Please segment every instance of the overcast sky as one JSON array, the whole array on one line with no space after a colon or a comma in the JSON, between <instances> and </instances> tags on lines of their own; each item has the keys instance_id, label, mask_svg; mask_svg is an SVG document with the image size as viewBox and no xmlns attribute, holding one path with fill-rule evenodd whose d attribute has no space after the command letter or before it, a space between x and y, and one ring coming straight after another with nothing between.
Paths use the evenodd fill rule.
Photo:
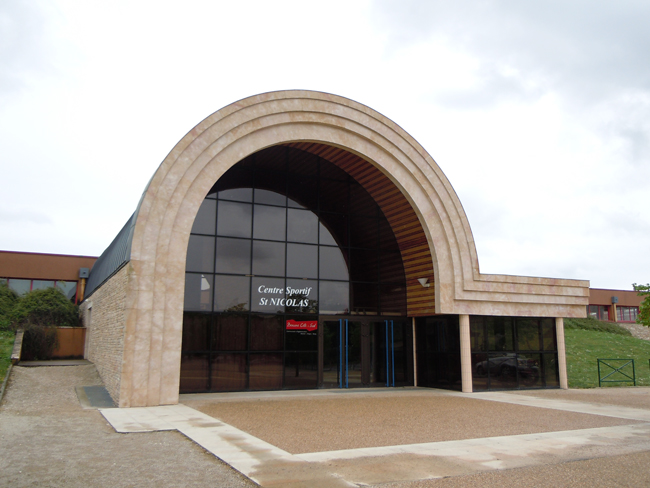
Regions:
<instances>
[{"instance_id":1,"label":"overcast sky","mask_svg":"<svg viewBox=\"0 0 650 488\"><path fill-rule=\"evenodd\" d=\"M168 152L192 128L211 113L239 99L263 92L286 89L311 89L342 95L367 105L395 121L421 143L446 174L462 202L472 228L482 272L591 280L591 287L630 289L633 282L650 282L650 2L641 1L386 1L184 1L2 0L0 10L0 250L100 255L133 212L147 183Z\"/></svg>"}]
</instances>

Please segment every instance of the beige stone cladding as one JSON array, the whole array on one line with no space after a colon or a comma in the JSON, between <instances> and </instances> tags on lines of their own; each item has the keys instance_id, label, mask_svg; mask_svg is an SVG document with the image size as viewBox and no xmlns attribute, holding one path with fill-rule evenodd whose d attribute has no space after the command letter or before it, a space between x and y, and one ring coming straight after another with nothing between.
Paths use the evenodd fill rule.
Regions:
<instances>
[{"instance_id":1,"label":"beige stone cladding","mask_svg":"<svg viewBox=\"0 0 650 488\"><path fill-rule=\"evenodd\" d=\"M87 329L85 353L85 357L94 363L111 397L119 404L119 398L122 369L122 360L124 349L125 310L129 267L128 263L88 297L81 306L82 319Z\"/></svg>"}]
</instances>

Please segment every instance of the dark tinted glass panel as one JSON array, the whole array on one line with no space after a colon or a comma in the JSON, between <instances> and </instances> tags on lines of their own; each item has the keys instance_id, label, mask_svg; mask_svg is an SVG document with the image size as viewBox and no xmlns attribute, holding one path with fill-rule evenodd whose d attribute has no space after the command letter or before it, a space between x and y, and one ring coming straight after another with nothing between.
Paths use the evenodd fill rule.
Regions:
<instances>
[{"instance_id":1,"label":"dark tinted glass panel","mask_svg":"<svg viewBox=\"0 0 650 488\"><path fill-rule=\"evenodd\" d=\"M351 309L353 312L361 314L374 315L378 314L379 310L379 290L378 285L365 283L351 283L352 289L352 305Z\"/></svg>"},{"instance_id":2,"label":"dark tinted glass panel","mask_svg":"<svg viewBox=\"0 0 650 488\"><path fill-rule=\"evenodd\" d=\"M319 243L323 245L329 245L334 246L338 245L336 241L329 230L321 223L319 226L320 234L319 239Z\"/></svg>"},{"instance_id":3,"label":"dark tinted glass panel","mask_svg":"<svg viewBox=\"0 0 650 488\"><path fill-rule=\"evenodd\" d=\"M334 387L339 385L339 380L341 360L341 332L342 328L341 321L337 320L323 322L323 385L326 387Z\"/></svg>"},{"instance_id":4,"label":"dark tinted glass panel","mask_svg":"<svg viewBox=\"0 0 650 488\"><path fill-rule=\"evenodd\" d=\"M536 354L528 353L526 354L518 354L517 361L517 370L519 381L519 386L522 388L539 388L543 387L543 383L541 359L541 354Z\"/></svg>"},{"instance_id":5,"label":"dark tinted glass panel","mask_svg":"<svg viewBox=\"0 0 650 488\"><path fill-rule=\"evenodd\" d=\"M216 275L215 279L214 294L214 311L226 311L237 312L249 310L250 290L250 277Z\"/></svg>"},{"instance_id":6,"label":"dark tinted glass panel","mask_svg":"<svg viewBox=\"0 0 650 488\"><path fill-rule=\"evenodd\" d=\"M348 183L346 182L321 179L319 189L319 207L321 211L344 213L348 211L348 201L349 197L348 190Z\"/></svg>"},{"instance_id":7,"label":"dark tinted glass panel","mask_svg":"<svg viewBox=\"0 0 650 488\"><path fill-rule=\"evenodd\" d=\"M302 207L314 210L318 208L318 179L304 176L292 176L290 175L288 179L288 196L292 199L288 202L288 206L296 208Z\"/></svg>"},{"instance_id":8,"label":"dark tinted glass panel","mask_svg":"<svg viewBox=\"0 0 650 488\"><path fill-rule=\"evenodd\" d=\"M318 243L318 217L312 212L308 210L288 209L287 236L287 240L304 243Z\"/></svg>"},{"instance_id":9,"label":"dark tinted glass panel","mask_svg":"<svg viewBox=\"0 0 650 488\"><path fill-rule=\"evenodd\" d=\"M252 305L251 310L256 312L279 313L283 313L285 309L285 302L286 297L285 288L285 282L284 278L255 277L252 281Z\"/></svg>"},{"instance_id":10,"label":"dark tinted glass panel","mask_svg":"<svg viewBox=\"0 0 650 488\"><path fill-rule=\"evenodd\" d=\"M291 277L310 278L318 278L318 246L312 245L293 244L289 243L287 246L287 269L286 274Z\"/></svg>"},{"instance_id":11,"label":"dark tinted glass panel","mask_svg":"<svg viewBox=\"0 0 650 488\"><path fill-rule=\"evenodd\" d=\"M539 329L538 320L534 319L516 319L518 350L523 351L532 351L541 349L539 334Z\"/></svg>"},{"instance_id":12,"label":"dark tinted glass panel","mask_svg":"<svg viewBox=\"0 0 650 488\"><path fill-rule=\"evenodd\" d=\"M350 187L350 211L355 214L376 217L378 212L378 207L375 201L363 187L357 183L352 183Z\"/></svg>"},{"instance_id":13,"label":"dark tinted glass panel","mask_svg":"<svg viewBox=\"0 0 650 488\"><path fill-rule=\"evenodd\" d=\"M213 282L213 275L198 274L192 273L187 273L185 280L184 310L189 311L212 311Z\"/></svg>"},{"instance_id":14,"label":"dark tinted glass panel","mask_svg":"<svg viewBox=\"0 0 650 488\"><path fill-rule=\"evenodd\" d=\"M57 281L56 286L70 300L74 301L77 295L77 281Z\"/></svg>"},{"instance_id":15,"label":"dark tinted glass panel","mask_svg":"<svg viewBox=\"0 0 650 488\"><path fill-rule=\"evenodd\" d=\"M319 305L320 313L327 314L336 314L349 313L349 284L346 282L335 282L321 281L319 285Z\"/></svg>"},{"instance_id":16,"label":"dark tinted glass panel","mask_svg":"<svg viewBox=\"0 0 650 488\"><path fill-rule=\"evenodd\" d=\"M214 271L214 237L190 235L187 254L186 271L208 272L210 273Z\"/></svg>"},{"instance_id":17,"label":"dark tinted glass panel","mask_svg":"<svg viewBox=\"0 0 650 488\"><path fill-rule=\"evenodd\" d=\"M186 352L192 351L196 352L209 350L209 339L211 319L211 315L207 314L191 313L185 312L183 318L182 352Z\"/></svg>"},{"instance_id":18,"label":"dark tinted glass panel","mask_svg":"<svg viewBox=\"0 0 650 488\"><path fill-rule=\"evenodd\" d=\"M209 387L209 356L206 354L199 354L183 353L181 357L180 380L180 393L207 392Z\"/></svg>"},{"instance_id":19,"label":"dark tinted glass panel","mask_svg":"<svg viewBox=\"0 0 650 488\"><path fill-rule=\"evenodd\" d=\"M287 156L292 150L285 147L276 146L265 149L262 153L254 154L254 160L255 168L257 173L272 171L281 172L286 169Z\"/></svg>"},{"instance_id":20,"label":"dark tinted glass panel","mask_svg":"<svg viewBox=\"0 0 650 488\"><path fill-rule=\"evenodd\" d=\"M515 353L504 353L502 354L494 353L489 354L488 366L490 379L490 388L517 388L517 358Z\"/></svg>"},{"instance_id":21,"label":"dark tinted glass panel","mask_svg":"<svg viewBox=\"0 0 650 488\"><path fill-rule=\"evenodd\" d=\"M222 236L245 237L251 237L252 225L252 205L242 203L223 201L218 201L218 208L217 234Z\"/></svg>"},{"instance_id":22,"label":"dark tinted glass panel","mask_svg":"<svg viewBox=\"0 0 650 488\"><path fill-rule=\"evenodd\" d=\"M487 354L483 353L471 354L472 362L472 370L473 390L475 391L486 390L488 386L488 360Z\"/></svg>"},{"instance_id":23,"label":"dark tinted glass panel","mask_svg":"<svg viewBox=\"0 0 650 488\"><path fill-rule=\"evenodd\" d=\"M16 292L19 295L29 292L31 287L31 280L9 279L9 288Z\"/></svg>"},{"instance_id":24,"label":"dark tinted glass panel","mask_svg":"<svg viewBox=\"0 0 650 488\"><path fill-rule=\"evenodd\" d=\"M56 287L62 291L67 298L74 301L76 296L77 282L61 281L56 281Z\"/></svg>"},{"instance_id":25,"label":"dark tinted glass panel","mask_svg":"<svg viewBox=\"0 0 650 488\"><path fill-rule=\"evenodd\" d=\"M331 163L321 158L320 163L320 178L334 179L342 181L347 181L349 178L347 173L343 170Z\"/></svg>"},{"instance_id":26,"label":"dark tinted glass panel","mask_svg":"<svg viewBox=\"0 0 650 488\"><path fill-rule=\"evenodd\" d=\"M41 290L54 287L54 281L50 280L33 280L32 286L32 290Z\"/></svg>"},{"instance_id":27,"label":"dark tinted glass panel","mask_svg":"<svg viewBox=\"0 0 650 488\"><path fill-rule=\"evenodd\" d=\"M200 207L194 222L191 232L193 233L214 235L216 232L216 201L211 199L205 199Z\"/></svg>"},{"instance_id":28,"label":"dark tinted glass panel","mask_svg":"<svg viewBox=\"0 0 650 488\"><path fill-rule=\"evenodd\" d=\"M318 157L310 153L302 151L288 151L287 156L287 171L292 174L301 175L317 176L318 172Z\"/></svg>"},{"instance_id":29,"label":"dark tinted glass panel","mask_svg":"<svg viewBox=\"0 0 650 488\"><path fill-rule=\"evenodd\" d=\"M320 249L319 264L319 277L322 279L347 280L349 279L347 264L342 253L342 250L338 248L322 247Z\"/></svg>"},{"instance_id":30,"label":"dark tinted glass panel","mask_svg":"<svg viewBox=\"0 0 650 488\"><path fill-rule=\"evenodd\" d=\"M555 319L548 319L544 318L546 319L541 319L541 323L543 342L543 347L545 351L557 351L556 337L555 324Z\"/></svg>"},{"instance_id":31,"label":"dark tinted glass panel","mask_svg":"<svg viewBox=\"0 0 650 488\"><path fill-rule=\"evenodd\" d=\"M482 317L470 316L470 332L471 348L472 352L477 351L487 351L487 344L485 335L484 318Z\"/></svg>"},{"instance_id":32,"label":"dark tinted glass panel","mask_svg":"<svg viewBox=\"0 0 650 488\"><path fill-rule=\"evenodd\" d=\"M350 262L350 279L356 281L379 282L378 256L378 252L374 250L351 249L350 252L351 257Z\"/></svg>"},{"instance_id":33,"label":"dark tinted glass panel","mask_svg":"<svg viewBox=\"0 0 650 488\"><path fill-rule=\"evenodd\" d=\"M251 274L251 240L237 239L221 237L217 239L217 250L216 273Z\"/></svg>"},{"instance_id":34,"label":"dark tinted glass panel","mask_svg":"<svg viewBox=\"0 0 650 488\"><path fill-rule=\"evenodd\" d=\"M406 288L404 283L390 284L380 284L380 297L381 315L406 315Z\"/></svg>"},{"instance_id":35,"label":"dark tinted glass panel","mask_svg":"<svg viewBox=\"0 0 650 488\"><path fill-rule=\"evenodd\" d=\"M557 354L553 353L549 354L542 354L544 363L544 375L545 383L546 387L559 387L559 379L557 359Z\"/></svg>"},{"instance_id":36,"label":"dark tinted glass panel","mask_svg":"<svg viewBox=\"0 0 650 488\"><path fill-rule=\"evenodd\" d=\"M252 390L270 390L282 388L283 366L283 353L278 354L250 354L249 359L250 366L249 387Z\"/></svg>"},{"instance_id":37,"label":"dark tinted glass panel","mask_svg":"<svg viewBox=\"0 0 650 488\"><path fill-rule=\"evenodd\" d=\"M343 246L347 246L349 241L348 238L348 221L347 216L342 215L322 213L321 216L319 243L324 245Z\"/></svg>"},{"instance_id":38,"label":"dark tinted glass panel","mask_svg":"<svg viewBox=\"0 0 650 488\"><path fill-rule=\"evenodd\" d=\"M256 205L255 208L253 237L257 239L265 239L282 241L286 240L286 209L282 207L276 207L261 205Z\"/></svg>"},{"instance_id":39,"label":"dark tinted glass panel","mask_svg":"<svg viewBox=\"0 0 650 488\"><path fill-rule=\"evenodd\" d=\"M215 316L212 334L212 340L211 349L214 351L231 351L246 350L248 346L247 338L248 336L248 315L228 314L222 314Z\"/></svg>"},{"instance_id":40,"label":"dark tinted glass panel","mask_svg":"<svg viewBox=\"0 0 650 488\"><path fill-rule=\"evenodd\" d=\"M287 198L284 194L285 190L279 191L261 190L258 188L255 189L255 203L261 203L267 205L278 205L284 208L287 204ZM274 184L284 187L284 175L278 175L274 173L272 174L258 174L261 179L271 186ZM263 179L271 175L273 180L269 181Z\"/></svg>"},{"instance_id":41,"label":"dark tinted glass panel","mask_svg":"<svg viewBox=\"0 0 650 488\"><path fill-rule=\"evenodd\" d=\"M405 282L405 275L401 253L397 252L381 252L379 255L379 277L382 282Z\"/></svg>"},{"instance_id":42,"label":"dark tinted glass panel","mask_svg":"<svg viewBox=\"0 0 650 488\"><path fill-rule=\"evenodd\" d=\"M246 389L246 354L217 354L212 356L211 375L211 391L236 391Z\"/></svg>"},{"instance_id":43,"label":"dark tinted glass panel","mask_svg":"<svg viewBox=\"0 0 650 488\"><path fill-rule=\"evenodd\" d=\"M379 231L379 236L380 248L394 251L398 250L397 243L393 231L385 217L381 215L378 221Z\"/></svg>"},{"instance_id":44,"label":"dark tinted glass panel","mask_svg":"<svg viewBox=\"0 0 650 488\"><path fill-rule=\"evenodd\" d=\"M314 330L291 328L287 325L290 320L292 324L302 324L314 327L318 327L318 321L316 317L304 316L291 316L287 315L285 320L286 336L286 350L309 351L316 351L318 344L318 330L314 328Z\"/></svg>"},{"instance_id":45,"label":"dark tinted glass panel","mask_svg":"<svg viewBox=\"0 0 650 488\"><path fill-rule=\"evenodd\" d=\"M285 243L275 242L253 241L253 275L285 276Z\"/></svg>"},{"instance_id":46,"label":"dark tinted glass panel","mask_svg":"<svg viewBox=\"0 0 650 488\"><path fill-rule=\"evenodd\" d=\"M461 389L459 331L458 316L439 316L416 319L417 331L417 351L418 385L430 387L438 387L454 389Z\"/></svg>"},{"instance_id":47,"label":"dark tinted glass panel","mask_svg":"<svg viewBox=\"0 0 650 488\"><path fill-rule=\"evenodd\" d=\"M354 215L350 217L350 246L369 249L377 249L379 244L378 221L376 218L370 218Z\"/></svg>"},{"instance_id":48,"label":"dark tinted glass panel","mask_svg":"<svg viewBox=\"0 0 650 488\"><path fill-rule=\"evenodd\" d=\"M488 346L490 351L514 351L513 323L511 318L499 317L486 317L488 340Z\"/></svg>"},{"instance_id":49,"label":"dark tinted glass panel","mask_svg":"<svg viewBox=\"0 0 650 488\"><path fill-rule=\"evenodd\" d=\"M219 192L217 196L221 199L244 202L252 202L252 198L253 192L252 188L237 188L235 189L230 189Z\"/></svg>"},{"instance_id":50,"label":"dark tinted glass panel","mask_svg":"<svg viewBox=\"0 0 650 488\"><path fill-rule=\"evenodd\" d=\"M317 353L287 353L285 356L285 369L284 373L285 377L285 388L316 388L318 379Z\"/></svg>"},{"instance_id":51,"label":"dark tinted glass panel","mask_svg":"<svg viewBox=\"0 0 650 488\"><path fill-rule=\"evenodd\" d=\"M246 160L239 163L224 174L213 187L211 192L215 191L219 192L217 197L231 200L252 202L253 172L244 166L249 166Z\"/></svg>"},{"instance_id":52,"label":"dark tinted glass panel","mask_svg":"<svg viewBox=\"0 0 650 488\"><path fill-rule=\"evenodd\" d=\"M251 350L264 350L268 351L275 350L284 350L284 321L282 316L276 315L251 315Z\"/></svg>"},{"instance_id":53,"label":"dark tinted glass panel","mask_svg":"<svg viewBox=\"0 0 650 488\"><path fill-rule=\"evenodd\" d=\"M290 279L286 279L286 295L288 300L286 310L289 313L318 313L318 281L314 280Z\"/></svg>"}]
</instances>

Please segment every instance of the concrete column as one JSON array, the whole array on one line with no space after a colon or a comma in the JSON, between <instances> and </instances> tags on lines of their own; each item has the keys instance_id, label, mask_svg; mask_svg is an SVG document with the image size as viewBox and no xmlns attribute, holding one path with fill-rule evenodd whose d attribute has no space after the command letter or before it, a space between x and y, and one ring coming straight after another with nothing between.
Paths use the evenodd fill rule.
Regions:
<instances>
[{"instance_id":1,"label":"concrete column","mask_svg":"<svg viewBox=\"0 0 650 488\"><path fill-rule=\"evenodd\" d=\"M568 389L567 367L566 360L566 352L564 332L564 325L563 318L556 318L556 331L558 354L558 361L559 375L560 387L563 389Z\"/></svg>"},{"instance_id":2,"label":"concrete column","mask_svg":"<svg viewBox=\"0 0 650 488\"><path fill-rule=\"evenodd\" d=\"M460 335L461 368L462 392L467 393L471 393L473 390L472 379L471 356L470 327L469 315L459 315Z\"/></svg>"}]
</instances>

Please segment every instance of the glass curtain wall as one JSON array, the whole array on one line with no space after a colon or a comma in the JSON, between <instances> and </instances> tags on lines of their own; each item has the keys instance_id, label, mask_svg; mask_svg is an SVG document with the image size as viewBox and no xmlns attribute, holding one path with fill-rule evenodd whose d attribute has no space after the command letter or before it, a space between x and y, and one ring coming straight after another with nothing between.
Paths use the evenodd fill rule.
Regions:
<instances>
[{"instance_id":1,"label":"glass curtain wall","mask_svg":"<svg viewBox=\"0 0 650 488\"><path fill-rule=\"evenodd\" d=\"M191 232L187 253L181 375L181 392L260 390L287 388L315 388L318 380L319 315L347 315L398 316L406 314L406 287L401 255L391 228L377 204L357 182L335 165L312 154L283 146L275 146L252 155L231 168L212 188L199 210Z\"/></svg>"},{"instance_id":2,"label":"glass curtain wall","mask_svg":"<svg viewBox=\"0 0 650 488\"><path fill-rule=\"evenodd\" d=\"M457 315L451 316L442 316L422 317L416 319L417 357L418 386L458 390L462 390L461 374L460 351L459 320Z\"/></svg>"},{"instance_id":3,"label":"glass curtain wall","mask_svg":"<svg viewBox=\"0 0 650 488\"><path fill-rule=\"evenodd\" d=\"M473 387L474 391L508 389L548 388L559 387L558 361L555 320L550 318L493 317L480 316L470 316Z\"/></svg>"}]
</instances>

